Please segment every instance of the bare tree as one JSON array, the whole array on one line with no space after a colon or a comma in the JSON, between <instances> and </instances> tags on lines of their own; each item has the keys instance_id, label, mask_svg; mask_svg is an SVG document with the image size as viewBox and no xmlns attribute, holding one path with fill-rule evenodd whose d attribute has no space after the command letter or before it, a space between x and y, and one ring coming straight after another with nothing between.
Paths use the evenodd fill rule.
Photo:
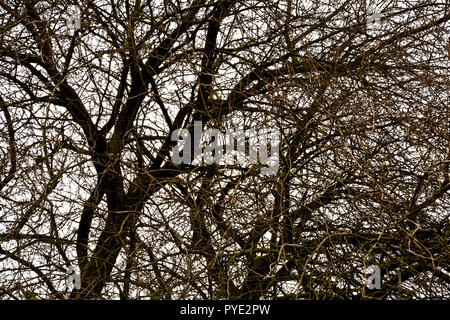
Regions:
<instances>
[{"instance_id":1,"label":"bare tree","mask_svg":"<svg viewBox=\"0 0 450 320\"><path fill-rule=\"evenodd\" d=\"M446 299L450 298L449 217L450 207L449 46L449 1L380 1L376 9L369 1L155 0L91 0L69 1L0 0L0 145L0 296L4 299L219 299ZM176 143L171 136L179 128L193 134L196 120L206 129L276 130L280 133L279 168L275 175L261 175L262 163L191 162L178 164L171 160ZM380 266L382 280L380 288L368 289L366 283L368 266ZM81 277L80 288L66 285L77 277L66 270L72 267Z\"/></svg>"}]
</instances>

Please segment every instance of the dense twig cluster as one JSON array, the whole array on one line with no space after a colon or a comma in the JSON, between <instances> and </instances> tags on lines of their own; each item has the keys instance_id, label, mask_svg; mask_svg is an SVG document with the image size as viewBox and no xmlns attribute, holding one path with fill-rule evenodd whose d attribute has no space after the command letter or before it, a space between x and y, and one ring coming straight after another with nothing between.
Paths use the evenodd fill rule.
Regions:
<instances>
[{"instance_id":1,"label":"dense twig cluster","mask_svg":"<svg viewBox=\"0 0 450 320\"><path fill-rule=\"evenodd\" d=\"M191 299L450 299L449 238L450 186L449 65L448 36L450 12L444 1L386 1L380 9L380 27L368 30L366 1L161 0L91 0L69 1L0 0L0 296L4 299ZM260 164L176 164L170 159L174 143L170 135L179 128L193 130L194 121L201 121L205 129L269 128L280 130L280 161L277 175L260 176ZM365 286L366 267L378 264L382 273L382 289L370 290ZM67 30L68 7L79 6L80 28ZM81 288L66 288L67 269L71 265L81 276Z\"/></svg>"}]
</instances>

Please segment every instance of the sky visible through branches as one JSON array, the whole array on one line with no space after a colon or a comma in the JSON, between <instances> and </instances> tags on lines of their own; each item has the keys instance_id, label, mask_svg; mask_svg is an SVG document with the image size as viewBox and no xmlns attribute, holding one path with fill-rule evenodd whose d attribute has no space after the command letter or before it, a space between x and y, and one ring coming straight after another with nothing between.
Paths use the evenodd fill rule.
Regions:
<instances>
[{"instance_id":1,"label":"sky visible through branches","mask_svg":"<svg viewBox=\"0 0 450 320\"><path fill-rule=\"evenodd\" d=\"M394 0L261 1L257 0L86 0L74 1L0 0L0 299L231 299L235 300L280 299L450 299L450 144L449 105L450 1ZM366 282L378 269L378 285Z\"/></svg>"}]
</instances>

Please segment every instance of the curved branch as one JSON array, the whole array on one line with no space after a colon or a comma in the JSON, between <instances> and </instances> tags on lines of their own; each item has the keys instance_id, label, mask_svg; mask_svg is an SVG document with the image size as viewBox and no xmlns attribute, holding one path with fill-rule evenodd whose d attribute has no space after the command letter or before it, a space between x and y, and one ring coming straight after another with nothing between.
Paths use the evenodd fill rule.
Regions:
<instances>
[{"instance_id":1,"label":"curved branch","mask_svg":"<svg viewBox=\"0 0 450 320\"><path fill-rule=\"evenodd\" d=\"M15 133L12 122L11 116L5 102L0 95L0 107L4 114L5 115L8 133L9 139L9 147L10 159L11 165L8 173L4 179L0 183L0 192L4 186L12 180L15 174L17 168L16 149Z\"/></svg>"},{"instance_id":2,"label":"curved branch","mask_svg":"<svg viewBox=\"0 0 450 320\"><path fill-rule=\"evenodd\" d=\"M42 279L49 289L56 297L60 299L64 299L64 296L56 290L51 281L41 270L30 262L23 259L13 253L12 253L1 248L1 245L0 248L0 254L2 254L11 259L16 261L22 265L30 269L34 272Z\"/></svg>"}]
</instances>

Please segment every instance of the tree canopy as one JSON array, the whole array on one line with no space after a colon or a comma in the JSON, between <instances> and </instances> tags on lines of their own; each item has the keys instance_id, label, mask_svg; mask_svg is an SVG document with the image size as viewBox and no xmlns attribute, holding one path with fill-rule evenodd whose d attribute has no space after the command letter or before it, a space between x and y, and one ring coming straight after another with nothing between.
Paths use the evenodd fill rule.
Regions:
<instances>
[{"instance_id":1,"label":"tree canopy","mask_svg":"<svg viewBox=\"0 0 450 320\"><path fill-rule=\"evenodd\" d=\"M447 1L429 1L283 0L84 0L72 1L0 0L0 298L5 299L426 299L450 299L450 182L449 33L450 7ZM173 133L181 128L193 133L195 121L201 122L202 129L260 131L268 129L279 133L279 165L275 174L261 175L262 163L234 162L173 162ZM382 278L381 289L366 287L367 269L371 265L379 266ZM79 286L68 285L68 269L81 276Z\"/></svg>"}]
</instances>

